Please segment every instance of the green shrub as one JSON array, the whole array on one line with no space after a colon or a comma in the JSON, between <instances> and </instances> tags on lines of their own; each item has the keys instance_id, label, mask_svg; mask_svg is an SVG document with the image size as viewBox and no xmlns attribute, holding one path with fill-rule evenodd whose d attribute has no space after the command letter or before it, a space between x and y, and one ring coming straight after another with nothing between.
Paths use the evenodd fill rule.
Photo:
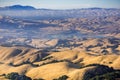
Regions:
<instances>
[{"instance_id":1,"label":"green shrub","mask_svg":"<svg viewBox=\"0 0 120 80\"><path fill-rule=\"evenodd\" d=\"M20 75L18 73L14 72L10 73L5 76L5 78L10 79L15 79Z\"/></svg>"},{"instance_id":2,"label":"green shrub","mask_svg":"<svg viewBox=\"0 0 120 80\"><path fill-rule=\"evenodd\" d=\"M10 73L9 73L5 75L6 80L7 79L14 80L33 80L31 78L24 75L19 75L18 73L14 72Z\"/></svg>"},{"instance_id":3,"label":"green shrub","mask_svg":"<svg viewBox=\"0 0 120 80\"><path fill-rule=\"evenodd\" d=\"M99 75L93 76L95 77L88 79L91 80L116 80L116 78L120 78L120 71L113 71L115 72L110 72L109 74L109 72L105 74Z\"/></svg>"},{"instance_id":4,"label":"green shrub","mask_svg":"<svg viewBox=\"0 0 120 80\"><path fill-rule=\"evenodd\" d=\"M43 61L53 58L53 56L49 56L44 58L41 60Z\"/></svg>"},{"instance_id":5,"label":"green shrub","mask_svg":"<svg viewBox=\"0 0 120 80\"><path fill-rule=\"evenodd\" d=\"M95 66L95 68L91 69L86 71L83 77L83 80L115 80L115 79L120 77L120 71L119 70L115 70L111 67L105 65L95 64L91 64L84 67Z\"/></svg>"},{"instance_id":6,"label":"green shrub","mask_svg":"<svg viewBox=\"0 0 120 80\"><path fill-rule=\"evenodd\" d=\"M66 75L64 75L62 76L57 79L52 79L55 80L67 80L69 77Z\"/></svg>"}]
</instances>

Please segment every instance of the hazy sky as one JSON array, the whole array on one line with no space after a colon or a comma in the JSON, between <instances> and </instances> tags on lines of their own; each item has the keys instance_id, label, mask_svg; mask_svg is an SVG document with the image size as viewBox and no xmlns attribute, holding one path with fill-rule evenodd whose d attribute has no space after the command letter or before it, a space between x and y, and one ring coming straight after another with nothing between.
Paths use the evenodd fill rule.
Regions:
<instances>
[{"instance_id":1,"label":"hazy sky","mask_svg":"<svg viewBox=\"0 0 120 80\"><path fill-rule=\"evenodd\" d=\"M120 8L120 0L0 0L0 5L1 7L6 6L14 5L18 4L23 5L28 5L33 6L37 8L42 8L57 9L69 9L73 8L71 9L76 8L85 8L94 7L109 8Z\"/></svg>"}]
</instances>

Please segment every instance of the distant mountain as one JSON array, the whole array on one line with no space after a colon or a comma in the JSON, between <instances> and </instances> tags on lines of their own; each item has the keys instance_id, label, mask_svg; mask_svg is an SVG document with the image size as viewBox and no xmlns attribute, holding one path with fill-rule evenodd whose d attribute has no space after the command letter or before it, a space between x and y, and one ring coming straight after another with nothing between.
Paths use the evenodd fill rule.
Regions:
<instances>
[{"instance_id":1,"label":"distant mountain","mask_svg":"<svg viewBox=\"0 0 120 80\"><path fill-rule=\"evenodd\" d=\"M58 19L73 18L85 18L86 16L86 18L90 17L88 18L93 17L98 17L113 16L119 16L120 14L120 9L110 8L99 8L95 7L93 8L89 8L73 9L57 10L58 9L53 10L55 9L45 9L43 8L37 9L31 6L26 6L16 5L12 5L14 6L0 7L0 15L3 16L9 16L14 18L25 19L40 19L38 20L43 19Z\"/></svg>"},{"instance_id":2,"label":"distant mountain","mask_svg":"<svg viewBox=\"0 0 120 80\"><path fill-rule=\"evenodd\" d=\"M18 5L14 5L12 6L8 6L0 8L0 9L5 10L34 10L37 9L31 6L26 6Z\"/></svg>"}]
</instances>

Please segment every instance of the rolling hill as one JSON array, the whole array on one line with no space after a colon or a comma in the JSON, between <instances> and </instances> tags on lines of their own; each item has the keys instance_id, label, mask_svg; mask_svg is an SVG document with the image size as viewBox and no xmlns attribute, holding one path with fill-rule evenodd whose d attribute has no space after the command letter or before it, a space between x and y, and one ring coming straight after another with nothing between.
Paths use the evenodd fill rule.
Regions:
<instances>
[{"instance_id":1,"label":"rolling hill","mask_svg":"<svg viewBox=\"0 0 120 80\"><path fill-rule=\"evenodd\" d=\"M0 49L0 71L1 69L0 74L5 74L13 72L17 72L20 74L24 74L32 78L33 79L37 79L42 78L46 80L51 80L57 78L58 78L63 75L65 75L69 76L68 80L81 80L84 78L84 74L87 74L87 71L97 69L97 68L97 64L105 65L111 67L116 70L120 68L119 62L120 58L119 54L115 54L108 52L110 53L106 54L101 53L101 55L98 55L98 53L91 54L94 52L85 50L80 50L79 47L73 48L72 51L69 47L68 49L64 47L61 49L65 49L56 52L49 49L46 49L50 51L47 51L33 48L17 47L5 47L1 46ZM101 40L96 40L92 39L94 40L87 40L88 43L87 44L85 41L84 46L92 45L93 44L97 44ZM108 42L104 40L106 44L103 44L103 46L111 44ZM106 67L107 72L112 69ZM97 46L95 47L99 47L101 46ZM92 64L96 64L96 65L92 65ZM118 48L117 46L116 50ZM81 42L83 43L82 40ZM6 69L7 67L7 71ZM101 74L103 74L102 72ZM116 43L117 45L117 42ZM79 49L76 49L77 48ZM88 66L89 65L91 66Z\"/></svg>"}]
</instances>

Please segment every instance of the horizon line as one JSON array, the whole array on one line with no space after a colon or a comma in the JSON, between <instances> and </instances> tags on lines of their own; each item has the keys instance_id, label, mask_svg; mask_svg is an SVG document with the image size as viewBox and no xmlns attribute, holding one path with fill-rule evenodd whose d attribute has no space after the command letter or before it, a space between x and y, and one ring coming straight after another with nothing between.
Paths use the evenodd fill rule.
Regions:
<instances>
[{"instance_id":1,"label":"horizon line","mask_svg":"<svg viewBox=\"0 0 120 80\"><path fill-rule=\"evenodd\" d=\"M33 6L29 5L26 5L16 4L14 5L4 6L0 6L0 8L3 8L13 6L17 6L15 5L21 6L25 6L23 7L28 6L29 6L34 8L38 10L40 9L44 9L55 10L65 10L78 9L86 9L93 8L106 9L120 9L120 8L114 7L86 7L74 8L50 8L38 7Z\"/></svg>"}]
</instances>

